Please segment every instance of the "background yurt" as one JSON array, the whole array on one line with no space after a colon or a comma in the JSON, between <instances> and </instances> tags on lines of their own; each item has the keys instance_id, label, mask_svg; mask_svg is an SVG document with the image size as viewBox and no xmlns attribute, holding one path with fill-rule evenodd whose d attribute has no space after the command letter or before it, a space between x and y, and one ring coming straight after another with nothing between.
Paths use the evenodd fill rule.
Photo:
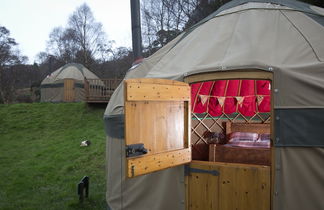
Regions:
<instances>
[{"instance_id":1,"label":"background yurt","mask_svg":"<svg viewBox=\"0 0 324 210\"><path fill-rule=\"evenodd\" d=\"M42 81L41 86L41 102L77 102L85 100L85 79L100 81L98 77L88 69L81 64L74 63L70 63L61 67L49 75ZM105 86L101 81L97 84L91 84L103 87Z\"/></svg>"},{"instance_id":2,"label":"background yurt","mask_svg":"<svg viewBox=\"0 0 324 210\"><path fill-rule=\"evenodd\" d=\"M292 0L234 0L225 5L205 19L182 34L127 73L125 80L115 91L106 109L105 120L107 139L107 202L111 209L240 209L311 210L324 209L324 185L323 178L324 142L323 138L324 108L324 9Z\"/></svg>"}]
</instances>

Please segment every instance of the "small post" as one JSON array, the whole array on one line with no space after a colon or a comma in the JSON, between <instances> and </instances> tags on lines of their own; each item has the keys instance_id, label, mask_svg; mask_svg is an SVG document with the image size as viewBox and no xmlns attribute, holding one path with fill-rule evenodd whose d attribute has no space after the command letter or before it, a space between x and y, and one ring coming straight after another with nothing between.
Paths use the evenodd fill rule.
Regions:
<instances>
[{"instance_id":1,"label":"small post","mask_svg":"<svg viewBox=\"0 0 324 210\"><path fill-rule=\"evenodd\" d=\"M79 201L83 203L84 197L87 198L89 197L89 178L88 176L84 176L78 184L78 189ZM85 196L84 194L85 192Z\"/></svg>"},{"instance_id":2,"label":"small post","mask_svg":"<svg viewBox=\"0 0 324 210\"><path fill-rule=\"evenodd\" d=\"M86 77L84 80L84 84L85 94L86 100L88 103L89 99L89 83Z\"/></svg>"}]
</instances>

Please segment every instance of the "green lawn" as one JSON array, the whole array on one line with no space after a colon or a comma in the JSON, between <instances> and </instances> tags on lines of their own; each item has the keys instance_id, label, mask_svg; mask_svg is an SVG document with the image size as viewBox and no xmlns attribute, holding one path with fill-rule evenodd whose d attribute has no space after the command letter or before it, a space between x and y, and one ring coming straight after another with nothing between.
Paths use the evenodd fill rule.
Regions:
<instances>
[{"instance_id":1,"label":"green lawn","mask_svg":"<svg viewBox=\"0 0 324 210\"><path fill-rule=\"evenodd\" d=\"M0 105L0 209L105 209L105 138L103 122L104 108L87 107L84 103L63 103L59 104L45 103ZM90 176L90 197L81 204L78 200L77 191L77 184L84 175ZM80 142L85 139L90 140L92 144L88 147L80 147Z\"/></svg>"}]
</instances>

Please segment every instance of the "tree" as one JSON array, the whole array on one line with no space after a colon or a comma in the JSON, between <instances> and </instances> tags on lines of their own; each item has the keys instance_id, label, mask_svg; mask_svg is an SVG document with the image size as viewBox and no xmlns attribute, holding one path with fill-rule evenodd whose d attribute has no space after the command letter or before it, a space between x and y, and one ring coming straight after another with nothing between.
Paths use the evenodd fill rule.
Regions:
<instances>
[{"instance_id":1,"label":"tree","mask_svg":"<svg viewBox=\"0 0 324 210\"><path fill-rule=\"evenodd\" d=\"M229 1L229 0L210 1L206 0L143 0L141 5L142 9L142 22L144 49L146 50L145 54L149 55L153 53L157 50L165 45L177 36L184 30L190 27L204 18L212 12L219 8L220 6Z\"/></svg>"},{"instance_id":2,"label":"tree","mask_svg":"<svg viewBox=\"0 0 324 210\"><path fill-rule=\"evenodd\" d=\"M186 6L183 0L143 0L141 5L142 15L142 22L143 40L145 48L151 54L163 46L178 35L182 30L187 20L187 16L183 11Z\"/></svg>"},{"instance_id":3,"label":"tree","mask_svg":"<svg viewBox=\"0 0 324 210\"><path fill-rule=\"evenodd\" d=\"M298 0L309 4L310 4L320 7L324 7L324 1L322 0Z\"/></svg>"},{"instance_id":4,"label":"tree","mask_svg":"<svg viewBox=\"0 0 324 210\"><path fill-rule=\"evenodd\" d=\"M25 56L21 56L19 50L15 47L18 45L13 38L10 37L10 31L6 28L4 26L0 26L0 67L8 66L9 65L18 64L22 62L26 62L28 58Z\"/></svg>"},{"instance_id":5,"label":"tree","mask_svg":"<svg viewBox=\"0 0 324 210\"><path fill-rule=\"evenodd\" d=\"M217 10L219 8L223 5L232 0L201 0L195 2L197 3L193 4L194 8L188 15L188 21L186 22L185 29L189 28L195 24L202 20L210 14Z\"/></svg>"},{"instance_id":6,"label":"tree","mask_svg":"<svg viewBox=\"0 0 324 210\"><path fill-rule=\"evenodd\" d=\"M97 75L101 78L123 78L125 75L127 70L131 68L133 61L133 55L131 49L124 47L119 47L110 52L112 55L109 59L99 63L98 62L92 66L94 68L90 69Z\"/></svg>"},{"instance_id":7,"label":"tree","mask_svg":"<svg viewBox=\"0 0 324 210\"><path fill-rule=\"evenodd\" d=\"M87 4L83 4L75 10L69 18L67 26L65 28L61 27L55 27L52 31L49 36L49 40L47 43L47 49L48 55L52 55L58 60L64 63L75 62L81 63L87 67L88 67L92 64L97 60L101 62L106 61L108 58L107 54L111 54L112 42L107 40L105 32L103 31L102 24L96 21L90 9ZM43 59L45 54L42 54Z\"/></svg>"},{"instance_id":8,"label":"tree","mask_svg":"<svg viewBox=\"0 0 324 210\"><path fill-rule=\"evenodd\" d=\"M96 22L90 9L87 4L84 3L70 16L68 24L68 31L70 31L71 38L73 38L75 44L80 52L79 55L82 62L87 67L95 57L96 58L99 54L99 49L104 48L107 43L104 32L102 28L102 24L100 22Z\"/></svg>"},{"instance_id":9,"label":"tree","mask_svg":"<svg viewBox=\"0 0 324 210\"><path fill-rule=\"evenodd\" d=\"M18 75L13 75L10 71L11 66L27 62L27 57L25 56L21 56L17 46L18 45L14 39L10 37L10 31L6 28L4 26L0 26L0 101L5 103L9 103L12 99L14 94L14 87L16 80L16 76Z\"/></svg>"},{"instance_id":10,"label":"tree","mask_svg":"<svg viewBox=\"0 0 324 210\"><path fill-rule=\"evenodd\" d=\"M61 27L55 27L52 31L49 36L49 40L47 43L47 51L49 52L58 59L66 63L73 61L76 59L76 55L79 50L79 48L77 45L75 35L73 30L69 29L70 28L65 29Z\"/></svg>"}]
</instances>

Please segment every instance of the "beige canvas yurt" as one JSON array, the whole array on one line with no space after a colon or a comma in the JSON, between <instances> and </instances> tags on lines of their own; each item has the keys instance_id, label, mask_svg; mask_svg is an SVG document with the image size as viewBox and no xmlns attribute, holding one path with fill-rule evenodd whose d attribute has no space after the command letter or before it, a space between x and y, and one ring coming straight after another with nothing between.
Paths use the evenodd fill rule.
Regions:
<instances>
[{"instance_id":1,"label":"beige canvas yurt","mask_svg":"<svg viewBox=\"0 0 324 210\"><path fill-rule=\"evenodd\" d=\"M75 102L84 101L85 99L84 82L85 78L88 79L99 79L97 76L81 64L74 63L70 63L61 67L49 75L42 81L41 86L41 102Z\"/></svg>"},{"instance_id":2,"label":"beige canvas yurt","mask_svg":"<svg viewBox=\"0 0 324 210\"><path fill-rule=\"evenodd\" d=\"M233 0L223 6L205 19L182 34L126 74L124 82L116 89L105 111L105 124L107 139L107 186L106 201L112 210L150 210L179 209L248 210L315 210L324 209L324 71L324 9L294 0Z\"/></svg>"}]
</instances>

